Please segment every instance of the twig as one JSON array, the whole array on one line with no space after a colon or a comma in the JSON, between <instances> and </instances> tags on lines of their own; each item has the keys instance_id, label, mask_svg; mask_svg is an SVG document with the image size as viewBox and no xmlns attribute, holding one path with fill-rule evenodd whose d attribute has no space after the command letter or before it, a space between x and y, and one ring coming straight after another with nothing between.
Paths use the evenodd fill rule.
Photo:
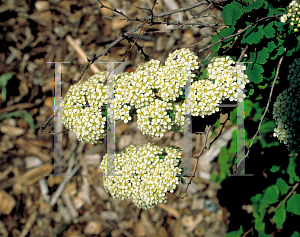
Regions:
<instances>
[{"instance_id":1,"label":"twig","mask_svg":"<svg viewBox=\"0 0 300 237\"><path fill-rule=\"evenodd\" d=\"M239 63L241 61L245 54L248 48L248 45L247 45L242 52L237 62Z\"/></svg>"},{"instance_id":2,"label":"twig","mask_svg":"<svg viewBox=\"0 0 300 237\"><path fill-rule=\"evenodd\" d=\"M267 214L269 215L274 212L278 209L279 209L282 204L291 196L297 187L298 187L299 183L296 183L293 187L292 189L284 199L275 207L273 207L273 206L269 209ZM250 233L253 229L253 227L251 228L246 232L242 235L242 237L246 237L248 233Z\"/></svg>"},{"instance_id":3,"label":"twig","mask_svg":"<svg viewBox=\"0 0 300 237\"><path fill-rule=\"evenodd\" d=\"M206 36L201 38L201 41L198 42L192 45L186 47L188 48L193 47L201 43L206 40L210 37L211 37L215 36L212 34L210 34ZM218 32L225 28L229 27L228 26L224 26L226 27L222 27L221 29L218 29ZM205 49L204 51L206 51Z\"/></svg>"},{"instance_id":4,"label":"twig","mask_svg":"<svg viewBox=\"0 0 300 237\"><path fill-rule=\"evenodd\" d=\"M254 135L249 148L246 155L241 159L237 165L237 169L238 168L240 164L244 159L248 157L251 148L253 144L254 140L260 131L260 130L262 123L267 111L268 111L269 104L270 104L273 91L276 81L278 77L279 71L282 61L284 57L285 56L282 56L279 61L277 68L275 77L273 81L269 97L266 108L263 115L262 116L259 125L258 129L255 135Z\"/></svg>"},{"instance_id":5,"label":"twig","mask_svg":"<svg viewBox=\"0 0 300 237\"><path fill-rule=\"evenodd\" d=\"M100 1L102 0L97 0L100 4L100 8L105 8L117 13L118 14L123 16L128 19L128 22L130 18L121 11L118 11L115 7L114 9L106 6Z\"/></svg>"},{"instance_id":6,"label":"twig","mask_svg":"<svg viewBox=\"0 0 300 237\"><path fill-rule=\"evenodd\" d=\"M146 19L141 27L140 31L139 32L138 36L133 44L125 56L114 68L114 69L111 70L108 74L108 77L107 75L106 79L103 84L104 84L106 83L108 78L109 78L109 76L113 70L118 67L126 58L129 54L129 53L132 49L136 43L140 35L141 31L147 20Z\"/></svg>"},{"instance_id":7,"label":"twig","mask_svg":"<svg viewBox=\"0 0 300 237\"><path fill-rule=\"evenodd\" d=\"M223 26L227 26L226 25L222 23L214 22L209 24L205 24L200 22L190 23L184 23L177 21L179 22L172 22L168 21L164 22L153 21L153 25L156 24L156 25L160 24L175 25L184 25L182 24L189 26L201 26L201 28L204 27ZM126 18L122 18L114 17L104 16L104 18L110 19L123 20L127 20ZM143 22L145 22L138 18L130 18L131 21ZM147 31L149 32L142 31L143 34L153 33L157 33L161 31Z\"/></svg>"},{"instance_id":8,"label":"twig","mask_svg":"<svg viewBox=\"0 0 300 237\"><path fill-rule=\"evenodd\" d=\"M67 184L76 173L79 170L80 166L81 165L76 165L72 171L72 169L74 162L75 158L74 154L73 156L69 163L69 167L68 167L66 175L65 174L64 178L58 187L56 191L53 195L49 204L51 207L55 205L58 199L64 190Z\"/></svg>"},{"instance_id":9,"label":"twig","mask_svg":"<svg viewBox=\"0 0 300 237\"><path fill-rule=\"evenodd\" d=\"M293 187L292 189L284 199L275 207L273 207L273 206L269 209L268 214L272 214L270 213L274 212L279 209L284 202L287 201L287 200L293 193L297 187L298 187L299 183L296 183Z\"/></svg>"},{"instance_id":10,"label":"twig","mask_svg":"<svg viewBox=\"0 0 300 237\"><path fill-rule=\"evenodd\" d=\"M89 63L85 65L80 74L75 82L75 84L79 81L86 70L94 62L100 57L108 53L109 50L116 45L121 41L131 34L135 32L139 29L144 25L144 21L135 27L123 34L114 41L109 45L101 52L95 55L92 59L88 59ZM152 15L141 19L142 20L147 22L148 21L155 18L167 16L180 12L188 11L189 10L200 6L209 3L206 1L202 1L197 3L196 3L189 6L161 13ZM99 0L98 1L101 6L99 7L104 7L108 9L118 13L118 14L122 15L122 12L117 11L116 9L112 9L108 7L107 7ZM217 3L225 2L228 0L218 0ZM127 18L127 17L123 12L123 16Z\"/></svg>"},{"instance_id":11,"label":"twig","mask_svg":"<svg viewBox=\"0 0 300 237\"><path fill-rule=\"evenodd\" d=\"M36 220L38 214L39 213L35 210L30 216L28 219L28 220L23 228L21 233L20 236L21 237L25 237L29 232L33 225Z\"/></svg>"},{"instance_id":12,"label":"twig","mask_svg":"<svg viewBox=\"0 0 300 237\"><path fill-rule=\"evenodd\" d=\"M71 45L69 46L73 47L79 56L80 58L85 59L88 61L88 58L87 58L85 53L84 52L78 45L70 35L68 35L66 37L66 41ZM96 65L91 65L90 68L94 74L95 73L96 73L100 71Z\"/></svg>"},{"instance_id":13,"label":"twig","mask_svg":"<svg viewBox=\"0 0 300 237\"><path fill-rule=\"evenodd\" d=\"M228 114L227 118L222 124L221 122L222 126L222 127L219 133L211 143L210 142L209 148L210 150L211 145L217 140L220 135L221 135L226 123L229 119L229 114Z\"/></svg>"},{"instance_id":14,"label":"twig","mask_svg":"<svg viewBox=\"0 0 300 237\"><path fill-rule=\"evenodd\" d=\"M196 14L192 15L192 17L186 21L186 22L182 24L178 27L177 28L166 31L157 31L154 33L162 33L171 31L172 32L176 30L180 29L186 25L189 23L187 22L189 22L198 15L204 12L205 11L209 10L209 8L213 5L212 3L207 6L209 7L207 7L203 10L201 11ZM192 22L191 24L193 24Z\"/></svg>"},{"instance_id":15,"label":"twig","mask_svg":"<svg viewBox=\"0 0 300 237\"><path fill-rule=\"evenodd\" d=\"M206 147L208 137L210 130L212 126L210 125L207 130L204 143L202 148L196 159L196 164L195 164L192 176L184 192L183 193L183 194L187 192L187 190L193 179L193 177L195 177L197 167L199 160L200 157ZM186 197L187 195L184 197L182 197L182 199Z\"/></svg>"}]
</instances>

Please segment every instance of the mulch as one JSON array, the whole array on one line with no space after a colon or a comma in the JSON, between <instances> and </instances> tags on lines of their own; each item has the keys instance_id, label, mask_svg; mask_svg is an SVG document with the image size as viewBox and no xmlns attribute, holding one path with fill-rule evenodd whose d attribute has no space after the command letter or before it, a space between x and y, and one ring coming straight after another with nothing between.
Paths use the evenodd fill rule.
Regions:
<instances>
[{"instance_id":1,"label":"mulch","mask_svg":"<svg viewBox=\"0 0 300 237\"><path fill-rule=\"evenodd\" d=\"M1 89L0 132L0 235L5 236L125 236L197 236L214 237L223 236L227 233L229 213L219 205L217 193L221 186L210 181L210 174L218 171L218 165L213 160L216 155L206 156L207 160L200 160L197 174L187 191L188 197L182 198L186 185L180 184L174 193L168 193L168 203L161 204L150 210L140 210L129 200L123 201L113 198L104 191L99 165L106 152L106 140L101 144L95 145L79 142L72 131L63 133L63 155L62 170L64 175L58 176L49 175L53 170L53 135L41 132L41 128L54 113L54 64L45 62L70 62L62 64L62 96L76 80L87 61L86 56L101 52L121 34L136 26L138 22L107 18L103 16L121 18L108 9L100 8L97 0L81 1L66 0L38 1L2 1L0 8L1 19L0 52ZM168 32L171 26L165 24L149 26L145 24L143 31L156 30L167 32L145 35L141 34L137 42L149 57L164 62L169 53L177 49L196 44L200 38L214 32L211 28L186 28L172 32ZM144 135L138 130L136 122L125 124L117 120L115 131L116 135L116 150L120 151L126 146L132 144L142 145L151 142L162 146L166 144L183 146L183 134L167 132L163 138L159 139ZM136 8L151 8L152 1L110 1L102 1L107 6L121 10L132 17L145 17L149 12ZM101 57L99 61L121 61L132 44L124 39L111 49L107 55ZM121 69L129 72L134 71L138 65L146 61L142 53L134 46ZM154 9L154 13L187 6L198 1L166 1L160 0ZM202 147L205 135L193 135L193 156L197 155ZM187 12L171 16L168 20L175 21L182 18L186 20L200 9L204 9L207 4ZM84 74L82 78L87 78L100 70L106 70L106 64L95 62L90 70ZM220 10L212 7L208 21L222 22ZM209 39L189 48L196 52L209 43ZM47 127L47 132L54 132L53 120ZM202 18L195 18L190 22L203 22ZM12 72L12 76L5 80L2 76ZM232 129L232 125L226 124L224 131ZM224 145L219 143L214 149ZM199 58L206 55L198 53ZM67 171L73 175L66 176ZM209 139L210 143L216 134Z\"/></svg>"}]
</instances>

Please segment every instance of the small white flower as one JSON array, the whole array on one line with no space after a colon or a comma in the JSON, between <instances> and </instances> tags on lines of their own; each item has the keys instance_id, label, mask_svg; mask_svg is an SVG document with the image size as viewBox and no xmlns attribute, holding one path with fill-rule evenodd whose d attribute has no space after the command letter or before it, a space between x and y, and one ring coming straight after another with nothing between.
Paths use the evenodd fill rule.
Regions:
<instances>
[{"instance_id":1,"label":"small white flower","mask_svg":"<svg viewBox=\"0 0 300 237\"><path fill-rule=\"evenodd\" d=\"M285 13L282 17L281 15L280 21L281 19L281 22L286 22L287 20L287 15Z\"/></svg>"}]
</instances>

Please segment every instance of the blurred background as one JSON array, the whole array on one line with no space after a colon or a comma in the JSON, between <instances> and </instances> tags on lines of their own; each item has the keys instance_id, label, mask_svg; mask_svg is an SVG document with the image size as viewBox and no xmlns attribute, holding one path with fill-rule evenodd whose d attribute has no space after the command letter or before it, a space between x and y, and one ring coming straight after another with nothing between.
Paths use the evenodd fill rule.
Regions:
<instances>
[{"instance_id":1,"label":"blurred background","mask_svg":"<svg viewBox=\"0 0 300 237\"><path fill-rule=\"evenodd\" d=\"M220 206L217 196L220 185L210 181L211 174L218 171L217 157L220 152L220 148L230 142L235 127L228 120L222 134L209 150L204 152L199 162L196 176L188 189L188 197L182 198L186 185L179 184L175 192L168 194L168 202L157 206L150 210L140 210L129 200L121 201L104 192L99 165L106 152L106 140L101 144L95 145L79 142L72 131L63 132L63 175L69 170L73 172L72 177L64 176L45 176L53 172L53 135L40 131L54 112L54 64L45 62L71 62L62 64L62 93L63 97L80 74L83 67L87 62L87 55L100 53L123 33L135 27L140 22L134 21L120 20L121 16L106 8L101 8L97 0L73 1L64 0L38 1L1 1L0 12L1 16L0 29L0 88L1 92L0 129L0 236L181 236L197 236L214 237L223 236L227 233L229 212ZM174 31L178 26L164 24L152 25L145 24L142 31L149 34L141 34L137 42L151 59L158 59L163 64L169 53L181 48L188 47L198 55L199 61L207 56L204 52L200 55L199 50L209 44L210 38L204 38L223 26L220 8L212 7L188 22L197 24L192 27L186 26ZM166 132L164 138L158 139L145 135L138 129L136 121L125 124L121 121L117 121L115 130L116 152L120 151L126 146L133 144L143 145L150 142L160 146L171 145L183 147L183 133ZM106 6L116 9L133 18L143 18L151 14L144 8L151 9L153 4L152 0L135 1L110 1L101 2ZM159 0L153 10L155 14L189 6L199 2L195 0ZM121 61L132 44L126 40L122 40L112 48L107 55L101 57L96 61ZM117 70L131 72L135 70L138 64L146 62L144 55L134 46L125 61ZM156 21L185 22L195 14L208 7L208 3L187 11L156 19ZM197 155L202 148L205 134L193 135L193 156ZM106 64L95 62L90 70L83 75L84 80L100 70L106 70ZM209 133L208 145L214 140L221 128L220 124L226 120L227 116L221 116L220 121ZM53 119L46 128L48 132L53 132ZM213 28L202 25L219 23ZM137 31L130 39L135 40L138 35ZM149 31L161 31L153 34Z\"/></svg>"}]
</instances>

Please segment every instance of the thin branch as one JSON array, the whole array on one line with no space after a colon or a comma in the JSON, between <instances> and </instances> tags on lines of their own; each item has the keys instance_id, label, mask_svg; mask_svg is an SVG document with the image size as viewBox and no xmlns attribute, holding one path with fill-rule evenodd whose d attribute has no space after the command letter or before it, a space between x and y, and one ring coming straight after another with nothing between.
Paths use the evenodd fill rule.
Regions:
<instances>
[{"instance_id":1,"label":"thin branch","mask_svg":"<svg viewBox=\"0 0 300 237\"><path fill-rule=\"evenodd\" d=\"M201 43L209 38L215 36L212 34L214 33L210 34L204 37L202 37L201 41L198 42L192 45L186 47L188 48L193 47ZM225 28L229 27L227 26L225 27L224 27L220 29L218 29L218 32ZM204 51L206 51L205 49Z\"/></svg>"},{"instance_id":2,"label":"thin branch","mask_svg":"<svg viewBox=\"0 0 300 237\"><path fill-rule=\"evenodd\" d=\"M273 91L276 81L278 77L279 71L282 61L284 57L285 56L282 56L279 61L277 68L275 77L273 81L269 97L267 105L263 115L262 116L259 125L258 129L255 135L254 135L249 148L246 155L245 155L243 159L241 159L237 165L237 169L238 168L240 164L244 159L248 157L251 148L256 137L260 131L263 120L268 110L269 104L270 104Z\"/></svg>"},{"instance_id":3,"label":"thin branch","mask_svg":"<svg viewBox=\"0 0 300 237\"><path fill-rule=\"evenodd\" d=\"M144 23L156 18L161 17L168 16L176 13L188 11L188 10L210 3L207 1L203 1L196 3L189 6L157 14L154 14L150 16L140 19L144 21L125 33L119 37L105 48L103 51L97 54L92 58L88 59L89 63L85 65L77 79L75 83L76 84L81 78L84 73L85 73L86 69L90 67L92 63L93 63L100 57L107 54L109 50L119 43L121 41L131 34L132 34L138 30L142 27L143 27ZM122 15L127 18L127 16L123 13L114 9L107 7L99 0L97 1L101 4L100 8L104 7L108 9L118 13L118 14ZM217 3L225 2L228 0L217 0L219 1L214 1Z\"/></svg>"},{"instance_id":4,"label":"thin branch","mask_svg":"<svg viewBox=\"0 0 300 237\"><path fill-rule=\"evenodd\" d=\"M299 183L296 183L293 187L292 189L286 197L275 207L271 206L269 210L268 209L268 214L272 214L270 213L274 212L279 209L284 202L287 201L287 200L293 193L297 187L298 187Z\"/></svg>"},{"instance_id":5,"label":"thin branch","mask_svg":"<svg viewBox=\"0 0 300 237\"><path fill-rule=\"evenodd\" d=\"M239 63L239 61L240 63L245 54L248 48L248 45L247 45L242 52L237 62Z\"/></svg>"},{"instance_id":6,"label":"thin branch","mask_svg":"<svg viewBox=\"0 0 300 237\"><path fill-rule=\"evenodd\" d=\"M202 148L197 157L196 158L196 164L195 164L192 176L184 192L183 193L183 194L188 192L187 191L187 190L193 179L193 177L195 177L196 172L199 160L200 157L206 147L208 137L210 130L212 126L210 125L207 130L204 143ZM183 197L182 198L182 199L186 197L187 197L187 195Z\"/></svg>"},{"instance_id":7,"label":"thin branch","mask_svg":"<svg viewBox=\"0 0 300 237\"><path fill-rule=\"evenodd\" d=\"M186 25L194 18L200 14L208 10L209 10L209 8L213 5L212 3L207 6L209 7L207 7L203 10L197 13L198 14L191 15L193 16L189 19L183 24L182 24L178 27L174 29L170 30L169 31L174 31L180 29ZM157 33L159 33L168 32L168 31L157 31ZM189 23L192 24L194 23Z\"/></svg>"},{"instance_id":8,"label":"thin branch","mask_svg":"<svg viewBox=\"0 0 300 237\"><path fill-rule=\"evenodd\" d=\"M298 187L299 183L296 183L293 187L292 189L284 199L275 207L273 207L273 206L269 209L267 214L269 215L274 212L278 209L279 209L282 204L291 196L297 187ZM246 232L242 235L242 237L246 237L248 234L249 233L253 230L253 227L251 228Z\"/></svg>"},{"instance_id":9,"label":"thin branch","mask_svg":"<svg viewBox=\"0 0 300 237\"><path fill-rule=\"evenodd\" d=\"M227 118L222 124L221 122L222 126L222 127L219 133L215 138L210 144L208 150L209 150L212 144L217 140L220 135L221 135L226 123L229 119L229 114L228 114Z\"/></svg>"},{"instance_id":10,"label":"thin branch","mask_svg":"<svg viewBox=\"0 0 300 237\"><path fill-rule=\"evenodd\" d=\"M114 9L104 5L101 1L102 0L97 0L100 4L100 8L105 8L110 10L116 13L125 17L125 19L126 17L129 22L130 18L121 11L118 11L115 7Z\"/></svg>"},{"instance_id":11,"label":"thin branch","mask_svg":"<svg viewBox=\"0 0 300 237\"><path fill-rule=\"evenodd\" d=\"M106 79L103 84L104 84L106 83L108 78L109 78L109 76L113 70L118 67L126 58L129 54L129 53L132 49L136 43L141 33L141 31L147 20L145 20L139 32L138 36L129 50L125 56L114 68L114 69L111 70L108 74L108 77L107 75Z\"/></svg>"}]
</instances>

